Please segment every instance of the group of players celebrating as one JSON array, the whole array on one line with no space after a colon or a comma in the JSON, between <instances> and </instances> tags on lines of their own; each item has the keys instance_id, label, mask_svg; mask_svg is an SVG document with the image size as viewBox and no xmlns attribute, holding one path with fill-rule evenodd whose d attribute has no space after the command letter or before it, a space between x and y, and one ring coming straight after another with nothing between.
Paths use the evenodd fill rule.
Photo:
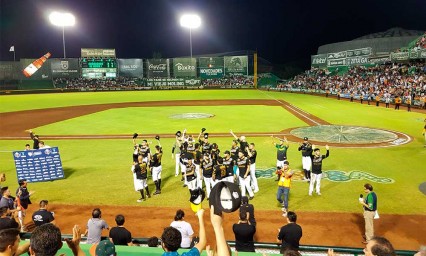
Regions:
<instances>
[{"instance_id":1,"label":"group of players celebrating","mask_svg":"<svg viewBox=\"0 0 426 256\"><path fill-rule=\"evenodd\" d=\"M257 154L254 143L248 143L244 135L239 137L230 130L230 134L234 137L230 149L224 151L222 156L218 144L209 142L209 135L203 127L196 138L185 130L175 132L175 141L172 148L172 157L175 161L175 178L181 174L182 185L188 188L191 194L203 188L203 182L206 189L206 195L208 200L212 188L220 181L226 181L239 184L242 196L248 193L249 199L254 199L254 194L259 191L257 179L255 175ZM161 195L161 174L162 170L161 161L163 154L159 136L155 136L158 143L155 147L155 153L151 154L148 141L143 139L141 144L136 143L137 133L133 137L133 163L132 168L135 190L140 192L141 198L136 201L140 203L151 196L147 182L148 170L151 170L152 176L156 189L153 195ZM311 196L316 182L316 193L320 196L320 182L322 174L321 166L323 160L329 156L329 149L326 145L327 155L321 155L318 148L312 145L305 136L303 143L299 144L298 150L302 152L302 161L305 178L310 184L309 193ZM289 144L286 138L279 138L279 143L273 142L277 150L278 181L282 177L281 173L288 164L287 157L287 151Z\"/></svg>"}]
</instances>

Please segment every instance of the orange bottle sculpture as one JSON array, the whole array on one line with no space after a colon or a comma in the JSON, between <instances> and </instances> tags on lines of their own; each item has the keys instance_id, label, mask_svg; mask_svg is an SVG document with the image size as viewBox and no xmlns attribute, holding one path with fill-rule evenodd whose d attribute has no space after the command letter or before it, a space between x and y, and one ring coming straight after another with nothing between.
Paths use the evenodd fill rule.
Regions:
<instances>
[{"instance_id":1,"label":"orange bottle sculpture","mask_svg":"<svg viewBox=\"0 0 426 256\"><path fill-rule=\"evenodd\" d=\"M41 68L41 67L47 60L47 59L52 55L48 52L40 58L34 61L23 70L23 74L27 77L29 77L33 75L37 70Z\"/></svg>"}]
</instances>

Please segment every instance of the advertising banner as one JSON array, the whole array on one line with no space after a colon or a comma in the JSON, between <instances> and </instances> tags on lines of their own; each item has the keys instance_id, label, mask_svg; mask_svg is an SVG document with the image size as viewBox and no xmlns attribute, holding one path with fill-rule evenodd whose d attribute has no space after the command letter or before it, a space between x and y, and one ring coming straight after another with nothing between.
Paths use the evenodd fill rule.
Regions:
<instances>
[{"instance_id":1,"label":"advertising banner","mask_svg":"<svg viewBox=\"0 0 426 256\"><path fill-rule=\"evenodd\" d=\"M225 56L224 59L225 74L227 75L231 74L232 75L248 75L248 56Z\"/></svg>"},{"instance_id":2,"label":"advertising banner","mask_svg":"<svg viewBox=\"0 0 426 256\"><path fill-rule=\"evenodd\" d=\"M311 58L311 66L314 67L320 68L328 66L327 65L327 54L320 54L318 55L312 55Z\"/></svg>"},{"instance_id":3,"label":"advertising banner","mask_svg":"<svg viewBox=\"0 0 426 256\"><path fill-rule=\"evenodd\" d=\"M20 64L19 62L9 61L0 61L0 80L19 80L20 78L20 73L23 73L19 70L20 68Z\"/></svg>"},{"instance_id":4,"label":"advertising banner","mask_svg":"<svg viewBox=\"0 0 426 256\"><path fill-rule=\"evenodd\" d=\"M174 77L196 77L197 73L196 66L196 59L194 58L174 58L173 61L173 71Z\"/></svg>"},{"instance_id":5,"label":"advertising banner","mask_svg":"<svg viewBox=\"0 0 426 256\"><path fill-rule=\"evenodd\" d=\"M346 58L346 65L351 66L362 65L369 64L369 60L367 56L363 56L365 57L354 57Z\"/></svg>"},{"instance_id":6,"label":"advertising banner","mask_svg":"<svg viewBox=\"0 0 426 256\"><path fill-rule=\"evenodd\" d=\"M369 56L372 54L372 48L370 47L366 47L368 48L363 48L351 50L347 50L346 52L346 56L349 57Z\"/></svg>"},{"instance_id":7,"label":"advertising banner","mask_svg":"<svg viewBox=\"0 0 426 256\"><path fill-rule=\"evenodd\" d=\"M143 78L143 60L141 59L117 59L119 76L121 77L142 78Z\"/></svg>"},{"instance_id":8,"label":"advertising banner","mask_svg":"<svg viewBox=\"0 0 426 256\"><path fill-rule=\"evenodd\" d=\"M372 58L369 58L369 63L372 64L382 64L387 63L391 61L390 55L386 55L388 56L380 56Z\"/></svg>"},{"instance_id":9,"label":"advertising banner","mask_svg":"<svg viewBox=\"0 0 426 256\"><path fill-rule=\"evenodd\" d=\"M329 53L327 55L328 60L341 59L346 58L347 54L347 52L345 51L341 51L343 52Z\"/></svg>"},{"instance_id":10,"label":"advertising banner","mask_svg":"<svg viewBox=\"0 0 426 256\"><path fill-rule=\"evenodd\" d=\"M48 181L60 179L64 179L64 174L58 147L53 147L51 148L47 148L35 150L21 151L13 151L13 155L16 169L17 177L18 180L25 179L29 182L35 182Z\"/></svg>"},{"instance_id":11,"label":"advertising banner","mask_svg":"<svg viewBox=\"0 0 426 256\"><path fill-rule=\"evenodd\" d=\"M332 60L328 59L327 62L327 66L329 67L340 66L344 66L348 65L346 63L346 58L342 58L344 59L330 59Z\"/></svg>"},{"instance_id":12,"label":"advertising banner","mask_svg":"<svg viewBox=\"0 0 426 256\"><path fill-rule=\"evenodd\" d=\"M81 48L81 56L82 58L89 57L111 58L115 58L116 56L115 49L106 49L88 48Z\"/></svg>"},{"instance_id":13,"label":"advertising banner","mask_svg":"<svg viewBox=\"0 0 426 256\"><path fill-rule=\"evenodd\" d=\"M149 87L156 86L197 86L201 85L201 79L193 78L188 79L180 78L156 78L152 79L151 78L147 79L147 86L151 86Z\"/></svg>"},{"instance_id":14,"label":"advertising banner","mask_svg":"<svg viewBox=\"0 0 426 256\"><path fill-rule=\"evenodd\" d=\"M394 52L392 53L391 54L391 60L394 61L408 60L410 57L409 52Z\"/></svg>"},{"instance_id":15,"label":"advertising banner","mask_svg":"<svg viewBox=\"0 0 426 256\"><path fill-rule=\"evenodd\" d=\"M20 78L23 80L52 80L50 64L51 59L47 59L45 63L32 75L30 77L26 77L21 71ZM23 70L36 59L20 59L21 65L20 69Z\"/></svg>"},{"instance_id":16,"label":"advertising banner","mask_svg":"<svg viewBox=\"0 0 426 256\"><path fill-rule=\"evenodd\" d=\"M68 58L66 59L52 59L50 60L50 64L52 76L54 78L78 78L80 75L79 59L74 59Z\"/></svg>"},{"instance_id":17,"label":"advertising banner","mask_svg":"<svg viewBox=\"0 0 426 256\"><path fill-rule=\"evenodd\" d=\"M168 77L170 76L169 63L169 59L148 59L147 62L147 77L149 78L162 77Z\"/></svg>"},{"instance_id":18,"label":"advertising banner","mask_svg":"<svg viewBox=\"0 0 426 256\"><path fill-rule=\"evenodd\" d=\"M223 67L219 67L215 68L200 68L200 77L203 78L207 79L214 78L220 78L224 76L224 71Z\"/></svg>"}]
</instances>

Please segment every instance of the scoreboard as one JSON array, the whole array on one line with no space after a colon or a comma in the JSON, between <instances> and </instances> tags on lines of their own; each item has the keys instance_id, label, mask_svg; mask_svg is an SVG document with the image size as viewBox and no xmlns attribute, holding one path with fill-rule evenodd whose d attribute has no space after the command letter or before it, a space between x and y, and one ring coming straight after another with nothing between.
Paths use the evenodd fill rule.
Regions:
<instances>
[{"instance_id":1,"label":"scoreboard","mask_svg":"<svg viewBox=\"0 0 426 256\"><path fill-rule=\"evenodd\" d=\"M83 58L81 62L82 66L82 68L116 68L117 66L116 60L114 59L87 59Z\"/></svg>"},{"instance_id":2,"label":"scoreboard","mask_svg":"<svg viewBox=\"0 0 426 256\"><path fill-rule=\"evenodd\" d=\"M82 73L82 77L85 78L116 78L117 74L117 63L116 59L108 58L82 58L81 61Z\"/></svg>"}]
</instances>

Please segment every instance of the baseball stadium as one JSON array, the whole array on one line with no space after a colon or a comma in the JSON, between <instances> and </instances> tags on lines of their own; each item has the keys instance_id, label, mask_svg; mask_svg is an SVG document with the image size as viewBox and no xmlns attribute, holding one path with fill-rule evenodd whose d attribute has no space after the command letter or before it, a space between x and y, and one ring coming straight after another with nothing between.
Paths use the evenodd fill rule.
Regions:
<instances>
[{"instance_id":1,"label":"baseball stadium","mask_svg":"<svg viewBox=\"0 0 426 256\"><path fill-rule=\"evenodd\" d=\"M271 72L271 64L254 50L167 58L121 58L114 48L82 48L79 58L57 58L47 53L38 59L22 58L18 61L0 61L0 173L4 173L0 186L9 188L12 197L23 179L30 192L31 201L21 222L21 239L29 239L36 228L31 215L38 210L40 201L48 200L48 211L54 212L55 225L61 230L63 238L72 237L75 224L84 230L95 208L102 210L102 220L114 227L117 214L126 216L125 226L132 234L133 247L115 246L116 253L122 255L159 255L164 249L146 247L147 238L160 236L174 219L176 211L182 209L196 236L201 232L196 212L203 208L208 245L215 247L217 237L210 204L219 209L222 194L213 188L207 188L201 177L195 178L203 194L210 193L201 203L194 203L191 197L192 190L180 165L189 166L188 162L176 163L176 157L185 157L176 150L191 138L205 146L214 144L220 151L220 159L239 142L253 143L257 156L253 172L258 189L249 178L249 203L254 206L257 226L254 236L255 252L237 252L242 255L280 254L281 242L277 242L278 230L287 223L287 212L297 212L297 223L303 230L299 251L303 255L326 255L329 247L337 254L357 255L364 254L365 210L360 194L365 196L365 184L369 184L376 195L374 226L374 235L388 238L399 255L413 255L425 243L426 224L426 143L424 134L426 125L426 66L426 35L424 31L404 30L397 28L348 41L320 46L317 55L311 56L311 68L289 80L281 79ZM146 144L151 152L148 162L159 156L160 175L152 170L159 165L147 167L146 185L152 193L145 198L143 189L135 190L135 173L140 143ZM315 194L310 188L315 182L305 175L310 169L303 166L301 147L306 143L323 154L322 170ZM277 198L277 191L282 185L277 179L283 167L277 168L277 147L282 142L288 145L285 164L291 171L287 210ZM236 242L232 226L241 220L237 206L231 213L224 211L221 215L224 236L234 255ZM88 255L91 246L83 235L80 247ZM232 180L243 184L236 198L246 195L243 178ZM33 158L40 155L48 162L39 164ZM103 229L101 240L108 239L109 231ZM32 148L35 141L44 145L38 149ZM71 249L64 247L58 251L71 254ZM3 197L8 198L6 189L2 189ZM48 158L53 152L58 158ZM241 147L242 158L247 157Z\"/></svg>"}]
</instances>

